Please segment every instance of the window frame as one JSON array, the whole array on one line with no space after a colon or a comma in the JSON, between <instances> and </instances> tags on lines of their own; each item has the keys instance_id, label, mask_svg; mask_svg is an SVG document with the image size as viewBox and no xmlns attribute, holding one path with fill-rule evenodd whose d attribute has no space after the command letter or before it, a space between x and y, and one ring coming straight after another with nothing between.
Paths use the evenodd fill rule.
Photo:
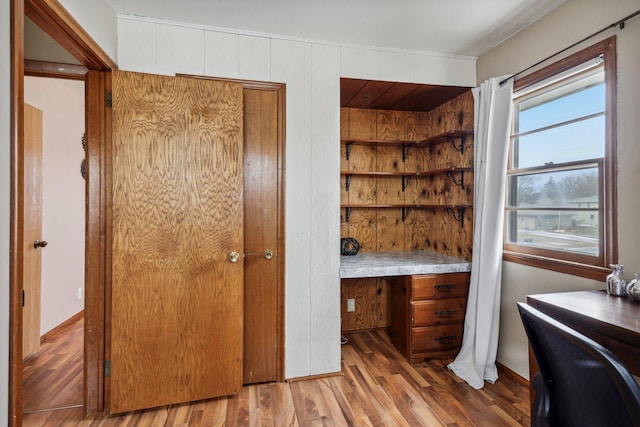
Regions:
<instances>
[{"instance_id":1,"label":"window frame","mask_svg":"<svg viewBox=\"0 0 640 427\"><path fill-rule=\"evenodd\" d=\"M507 218L511 211L508 202L509 188L505 202L505 230L503 242L503 260L597 280L604 280L610 271L607 265L617 263L618 258L617 223L617 189L616 180L617 158L617 141L616 112L617 100L616 37L613 36L577 52L537 71L515 80L514 85L514 95L521 91L597 57L602 57L604 69L606 90L605 117L605 138L604 157L602 161L602 174L599 187L600 193L599 198L602 202L598 209L600 216L599 238L600 254L597 266L593 262L594 257L547 249L536 248L508 242Z\"/></svg>"}]
</instances>

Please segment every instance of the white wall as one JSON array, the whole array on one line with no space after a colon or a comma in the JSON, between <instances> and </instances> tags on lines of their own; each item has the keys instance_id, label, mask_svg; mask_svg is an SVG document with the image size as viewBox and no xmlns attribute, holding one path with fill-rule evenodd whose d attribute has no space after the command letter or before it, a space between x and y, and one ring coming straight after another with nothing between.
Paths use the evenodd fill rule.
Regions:
<instances>
[{"instance_id":1,"label":"white wall","mask_svg":"<svg viewBox=\"0 0 640 427\"><path fill-rule=\"evenodd\" d=\"M60 4L64 7L95 41L104 51L108 56L114 60L117 58L117 18L115 13L108 0L59 0Z\"/></svg>"},{"instance_id":2,"label":"white wall","mask_svg":"<svg viewBox=\"0 0 640 427\"><path fill-rule=\"evenodd\" d=\"M637 224L640 205L637 189L640 170L640 145L638 139L640 128L638 100L640 96L640 81L637 76L640 68L640 17L628 22L624 30L611 30L579 47L585 47L613 34L617 34L618 84L618 154L618 223L619 261L624 264L627 278L633 277L633 272L640 272L640 252L637 247L640 240L640 228ZM478 58L478 82L490 77L517 72L630 14L640 9L640 2L636 0L603 1L599 0L570 0L510 39ZM604 283L511 263L504 263L502 305L498 361L525 377L528 377L527 340L516 310L516 301L525 301L528 294L586 289L604 289Z\"/></svg>"},{"instance_id":3,"label":"white wall","mask_svg":"<svg viewBox=\"0 0 640 427\"><path fill-rule=\"evenodd\" d=\"M85 206L85 182L80 173L80 164L84 156L81 141L85 128L84 82L78 81L31 77L25 77L25 101L43 111L43 212L42 239L49 243L42 253L41 336L80 311L84 309L84 298L77 299L78 288L82 288L84 294Z\"/></svg>"},{"instance_id":4,"label":"white wall","mask_svg":"<svg viewBox=\"0 0 640 427\"><path fill-rule=\"evenodd\" d=\"M118 19L118 65L123 70L172 75L179 73L286 83L286 208L285 377L290 378L340 371L339 195L339 104L340 98L339 77L346 77L449 85L474 86L476 81L475 59L469 58L427 55L342 46L276 37L223 32L210 28L124 16Z\"/></svg>"},{"instance_id":5,"label":"white wall","mask_svg":"<svg viewBox=\"0 0 640 427\"><path fill-rule=\"evenodd\" d=\"M10 0L0 0L0 425L8 425L8 382L9 352L9 289L10 199L10 66Z\"/></svg>"}]
</instances>

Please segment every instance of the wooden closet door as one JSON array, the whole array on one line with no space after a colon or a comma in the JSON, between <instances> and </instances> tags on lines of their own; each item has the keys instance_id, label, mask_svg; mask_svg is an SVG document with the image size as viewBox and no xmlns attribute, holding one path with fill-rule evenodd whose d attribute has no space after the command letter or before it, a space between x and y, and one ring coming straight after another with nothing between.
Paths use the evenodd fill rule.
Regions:
<instances>
[{"instance_id":1,"label":"wooden closet door","mask_svg":"<svg viewBox=\"0 0 640 427\"><path fill-rule=\"evenodd\" d=\"M242 386L243 287L243 87L236 83L122 72L114 72L113 79L113 211L110 412L115 413L236 393ZM237 263L229 261L232 252L238 253Z\"/></svg>"},{"instance_id":2,"label":"wooden closet door","mask_svg":"<svg viewBox=\"0 0 640 427\"><path fill-rule=\"evenodd\" d=\"M277 361L278 271L278 200L279 196L278 179L278 90L244 89L244 138L245 216L244 233L245 239L244 278L244 355L243 380L244 384L272 381L277 381Z\"/></svg>"}]
</instances>

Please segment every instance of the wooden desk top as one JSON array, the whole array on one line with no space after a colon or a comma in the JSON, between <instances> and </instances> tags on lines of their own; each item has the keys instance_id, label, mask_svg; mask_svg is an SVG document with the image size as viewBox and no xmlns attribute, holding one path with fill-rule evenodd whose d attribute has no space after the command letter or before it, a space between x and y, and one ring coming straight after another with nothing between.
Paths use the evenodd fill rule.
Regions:
<instances>
[{"instance_id":1,"label":"wooden desk top","mask_svg":"<svg viewBox=\"0 0 640 427\"><path fill-rule=\"evenodd\" d=\"M640 310L640 303L628 297L620 297L608 295L605 291L578 291L532 295L528 296L527 300L529 304L597 341L618 356L630 369L635 375L640 375Z\"/></svg>"}]
</instances>

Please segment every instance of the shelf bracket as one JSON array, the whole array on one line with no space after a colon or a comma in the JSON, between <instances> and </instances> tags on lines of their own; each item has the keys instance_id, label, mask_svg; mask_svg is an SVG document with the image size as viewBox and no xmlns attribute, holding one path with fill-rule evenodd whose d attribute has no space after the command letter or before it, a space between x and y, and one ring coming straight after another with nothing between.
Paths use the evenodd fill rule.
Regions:
<instances>
[{"instance_id":1,"label":"shelf bracket","mask_svg":"<svg viewBox=\"0 0 640 427\"><path fill-rule=\"evenodd\" d=\"M404 192L408 185L411 180L411 176L407 176L403 175L402 178L402 191Z\"/></svg>"},{"instance_id":2,"label":"shelf bracket","mask_svg":"<svg viewBox=\"0 0 640 427\"><path fill-rule=\"evenodd\" d=\"M402 210L402 221L404 222L406 219L408 215L411 211L412 209L409 207L403 207Z\"/></svg>"},{"instance_id":3,"label":"shelf bracket","mask_svg":"<svg viewBox=\"0 0 640 427\"><path fill-rule=\"evenodd\" d=\"M456 145L454 137L448 136L446 139L453 147L456 151L458 151L462 154L464 154L464 147L466 139L466 135L461 135L460 138L460 146Z\"/></svg>"},{"instance_id":4,"label":"shelf bracket","mask_svg":"<svg viewBox=\"0 0 640 427\"><path fill-rule=\"evenodd\" d=\"M403 163L404 163L408 154L409 144L403 144L402 147L402 159Z\"/></svg>"},{"instance_id":5,"label":"shelf bracket","mask_svg":"<svg viewBox=\"0 0 640 427\"><path fill-rule=\"evenodd\" d=\"M347 161L350 159L351 149L354 143L354 141L350 141L346 143L345 148L345 157Z\"/></svg>"},{"instance_id":6,"label":"shelf bracket","mask_svg":"<svg viewBox=\"0 0 640 427\"><path fill-rule=\"evenodd\" d=\"M351 212L352 207L346 207L345 210L345 220L348 224L349 223Z\"/></svg>"},{"instance_id":7,"label":"shelf bracket","mask_svg":"<svg viewBox=\"0 0 640 427\"><path fill-rule=\"evenodd\" d=\"M452 171L447 171L446 175L454 184L464 189L464 171L460 171L460 181L456 180L454 176Z\"/></svg>"},{"instance_id":8,"label":"shelf bracket","mask_svg":"<svg viewBox=\"0 0 640 427\"><path fill-rule=\"evenodd\" d=\"M446 208L447 212L451 213L454 219L461 223L461 226L464 227L464 216L466 209L467 208L462 207L457 209L458 210L457 214L453 208Z\"/></svg>"},{"instance_id":9,"label":"shelf bracket","mask_svg":"<svg viewBox=\"0 0 640 427\"><path fill-rule=\"evenodd\" d=\"M345 177L345 188L348 193L350 189L350 185L351 181L353 175L351 174L347 174Z\"/></svg>"}]
</instances>

